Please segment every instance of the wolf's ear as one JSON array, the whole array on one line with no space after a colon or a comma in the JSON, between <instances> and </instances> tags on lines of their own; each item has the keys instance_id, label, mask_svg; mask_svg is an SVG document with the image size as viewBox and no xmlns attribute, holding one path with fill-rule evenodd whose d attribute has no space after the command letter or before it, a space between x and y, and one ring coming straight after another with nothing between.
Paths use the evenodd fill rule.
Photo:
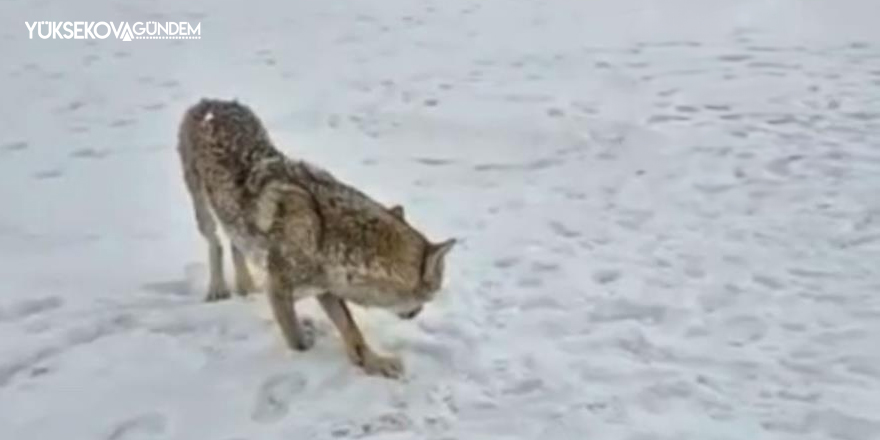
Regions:
<instances>
[{"instance_id":1,"label":"wolf's ear","mask_svg":"<svg viewBox=\"0 0 880 440\"><path fill-rule=\"evenodd\" d=\"M443 271L445 255L453 248L456 243L456 239L450 239L438 244L429 244L429 248L425 257L423 279L431 283L439 283Z\"/></svg>"},{"instance_id":2,"label":"wolf's ear","mask_svg":"<svg viewBox=\"0 0 880 440\"><path fill-rule=\"evenodd\" d=\"M404 220L404 208L400 205L393 205L388 211L394 216L401 220Z\"/></svg>"}]
</instances>

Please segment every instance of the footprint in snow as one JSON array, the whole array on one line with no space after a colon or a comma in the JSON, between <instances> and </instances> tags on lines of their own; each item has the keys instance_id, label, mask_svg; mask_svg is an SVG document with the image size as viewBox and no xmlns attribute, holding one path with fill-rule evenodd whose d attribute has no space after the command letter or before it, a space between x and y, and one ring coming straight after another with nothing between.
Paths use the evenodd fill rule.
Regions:
<instances>
[{"instance_id":1,"label":"footprint in snow","mask_svg":"<svg viewBox=\"0 0 880 440\"><path fill-rule=\"evenodd\" d=\"M599 284L609 284L614 282L618 280L621 276L621 271L614 269L601 269L596 271L591 275L594 281Z\"/></svg>"},{"instance_id":2,"label":"footprint in snow","mask_svg":"<svg viewBox=\"0 0 880 440\"><path fill-rule=\"evenodd\" d=\"M110 154L108 150L102 150L91 148L82 148L73 151L70 155L72 158L79 159L90 159L95 160L102 159Z\"/></svg>"},{"instance_id":3,"label":"footprint in snow","mask_svg":"<svg viewBox=\"0 0 880 440\"><path fill-rule=\"evenodd\" d=\"M281 374L268 378L260 388L257 394L256 403L251 418L255 421L261 423L271 423L279 421L287 415L290 409L291 403L295 397L303 391L306 385L305 378L297 374Z\"/></svg>"},{"instance_id":4,"label":"footprint in snow","mask_svg":"<svg viewBox=\"0 0 880 440\"><path fill-rule=\"evenodd\" d=\"M4 144L0 149L11 152L20 151L24 150L28 148L28 143L24 141L15 141L8 143Z\"/></svg>"},{"instance_id":5,"label":"footprint in snow","mask_svg":"<svg viewBox=\"0 0 880 440\"><path fill-rule=\"evenodd\" d=\"M33 178L37 180L46 180L55 179L61 177L64 173L64 171L60 169L48 169L46 170L38 171L33 174Z\"/></svg>"},{"instance_id":6,"label":"footprint in snow","mask_svg":"<svg viewBox=\"0 0 880 440\"><path fill-rule=\"evenodd\" d=\"M147 413L128 419L118 424L111 429L110 433L104 440L141 440L154 439L164 434L167 428L167 417L159 413Z\"/></svg>"},{"instance_id":7,"label":"footprint in snow","mask_svg":"<svg viewBox=\"0 0 880 440\"><path fill-rule=\"evenodd\" d=\"M22 319L35 315L47 312L59 308L63 305L63 300L58 297L45 297L26 300L14 304L6 310L0 309L0 322Z\"/></svg>"}]
</instances>

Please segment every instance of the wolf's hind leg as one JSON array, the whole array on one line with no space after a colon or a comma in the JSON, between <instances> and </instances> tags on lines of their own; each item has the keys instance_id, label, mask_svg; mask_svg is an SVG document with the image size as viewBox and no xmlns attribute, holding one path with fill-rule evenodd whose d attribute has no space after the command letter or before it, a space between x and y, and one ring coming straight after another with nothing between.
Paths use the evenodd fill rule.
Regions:
<instances>
[{"instance_id":1,"label":"wolf's hind leg","mask_svg":"<svg viewBox=\"0 0 880 440\"><path fill-rule=\"evenodd\" d=\"M206 301L211 302L227 299L231 296L230 291L225 281L223 265L223 249L219 239L215 233L206 237L209 245L209 253L210 279Z\"/></svg>"},{"instance_id":2,"label":"wolf's hind leg","mask_svg":"<svg viewBox=\"0 0 880 440\"><path fill-rule=\"evenodd\" d=\"M233 244L231 246L232 259L235 272L236 291L241 296L245 296L250 292L256 291L256 287L245 257L241 250Z\"/></svg>"},{"instance_id":3,"label":"wolf's hind leg","mask_svg":"<svg viewBox=\"0 0 880 440\"><path fill-rule=\"evenodd\" d=\"M218 235L216 222L211 214L207 199L196 169L192 159L183 155L184 171L184 178L193 206L198 229L208 244L208 253L210 280L206 300L210 302L230 298L230 292L224 278L223 263L223 249Z\"/></svg>"}]
</instances>

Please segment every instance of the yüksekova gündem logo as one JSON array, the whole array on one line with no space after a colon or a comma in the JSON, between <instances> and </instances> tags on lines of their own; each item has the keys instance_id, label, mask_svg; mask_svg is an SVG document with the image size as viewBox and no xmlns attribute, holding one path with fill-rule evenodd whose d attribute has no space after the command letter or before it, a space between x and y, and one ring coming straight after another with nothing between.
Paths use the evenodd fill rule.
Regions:
<instances>
[{"instance_id":1,"label":"y\u00fcksekova g\u00fcndem logo","mask_svg":"<svg viewBox=\"0 0 880 440\"><path fill-rule=\"evenodd\" d=\"M200 39L200 22L194 26L187 22L130 22L89 22L77 21L73 22L43 21L36 22L25 22L30 39L100 39L115 38L123 41L161 39Z\"/></svg>"}]
</instances>

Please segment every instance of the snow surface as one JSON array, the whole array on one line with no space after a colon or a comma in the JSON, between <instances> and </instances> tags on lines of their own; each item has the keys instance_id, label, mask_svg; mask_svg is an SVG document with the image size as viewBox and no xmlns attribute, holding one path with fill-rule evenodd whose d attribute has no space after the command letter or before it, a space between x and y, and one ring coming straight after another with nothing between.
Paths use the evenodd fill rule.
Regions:
<instances>
[{"instance_id":1,"label":"snow surface","mask_svg":"<svg viewBox=\"0 0 880 440\"><path fill-rule=\"evenodd\" d=\"M666 0L393 0L257 2L192 0L74 1L0 1L0 435L2 440L240 440L366 438L375 439L880 440L880 39L880 2L873 0ZM317 163L389 204L404 203L409 218L437 240L454 235L464 241L450 256L447 286L438 301L411 323L382 312L357 310L357 318L376 350L401 354L409 371L403 382L367 377L347 362L336 332L312 301L304 308L318 322L318 342L309 353L287 351L262 295L205 305L205 245L197 232L173 147L180 113L201 96L236 97L256 108L285 152ZM25 20L200 21L201 41L28 41Z\"/></svg>"}]
</instances>

